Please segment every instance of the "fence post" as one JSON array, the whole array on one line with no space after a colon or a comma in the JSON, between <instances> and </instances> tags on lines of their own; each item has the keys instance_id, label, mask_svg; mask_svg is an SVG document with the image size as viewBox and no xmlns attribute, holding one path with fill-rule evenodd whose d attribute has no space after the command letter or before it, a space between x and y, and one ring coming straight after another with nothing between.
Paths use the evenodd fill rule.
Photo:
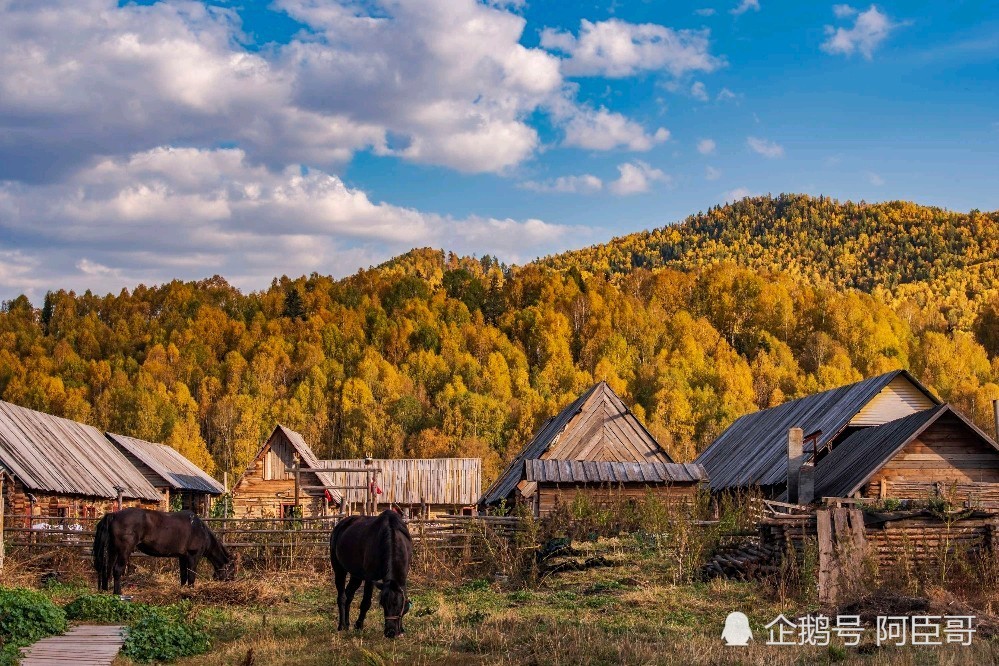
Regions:
<instances>
[{"instance_id":1,"label":"fence post","mask_svg":"<svg viewBox=\"0 0 999 666\"><path fill-rule=\"evenodd\" d=\"M0 465L0 574L4 571L5 550L4 541L4 489L5 469Z\"/></svg>"}]
</instances>

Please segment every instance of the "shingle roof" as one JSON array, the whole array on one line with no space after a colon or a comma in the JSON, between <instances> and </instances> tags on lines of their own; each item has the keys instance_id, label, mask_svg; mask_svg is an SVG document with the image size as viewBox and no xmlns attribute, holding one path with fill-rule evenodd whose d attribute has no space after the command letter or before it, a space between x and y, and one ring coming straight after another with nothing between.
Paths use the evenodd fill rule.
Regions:
<instances>
[{"instance_id":1,"label":"shingle roof","mask_svg":"<svg viewBox=\"0 0 999 666\"><path fill-rule=\"evenodd\" d=\"M132 455L148 467L168 485L175 490L187 490L211 494L221 494L225 491L222 485L173 448L166 445L108 432L106 436L114 443Z\"/></svg>"},{"instance_id":2,"label":"shingle roof","mask_svg":"<svg viewBox=\"0 0 999 666\"><path fill-rule=\"evenodd\" d=\"M821 432L815 445L822 447L839 433L861 409L897 377L903 376L934 402L939 405L941 401L906 371L898 370L859 382L798 399L739 418L699 455L695 462L702 464L709 474L711 487L714 491L728 488L775 485L786 482L787 464L787 433L790 428L802 428L806 435Z\"/></svg>"},{"instance_id":3,"label":"shingle roof","mask_svg":"<svg viewBox=\"0 0 999 666\"><path fill-rule=\"evenodd\" d=\"M702 466L692 463L664 463L660 462L640 463L592 461L577 461L550 459L530 459L525 461L525 480L546 483L689 483L709 480Z\"/></svg>"},{"instance_id":4,"label":"shingle roof","mask_svg":"<svg viewBox=\"0 0 999 666\"><path fill-rule=\"evenodd\" d=\"M547 450L558 441L560 447L602 438L614 443L632 439L643 447L656 451L656 456L663 462L672 462L668 455L613 391L606 382L601 381L593 386L553 417L549 419L486 492L481 501L486 504L497 502L509 496L523 478L525 461L542 458ZM595 414L593 419L575 419L583 412L591 413L603 409L603 413ZM574 427L585 420L588 427Z\"/></svg>"},{"instance_id":5,"label":"shingle roof","mask_svg":"<svg viewBox=\"0 0 999 666\"><path fill-rule=\"evenodd\" d=\"M0 462L22 483L31 490L105 498L117 498L116 486L123 486L125 498L161 501L161 495L107 438L94 427L0 401Z\"/></svg>"},{"instance_id":6,"label":"shingle roof","mask_svg":"<svg viewBox=\"0 0 999 666\"><path fill-rule=\"evenodd\" d=\"M874 427L865 428L856 432L841 442L815 466L815 497L850 497L905 446L943 416L949 414L955 416L982 438L984 442L995 448L997 444L947 403Z\"/></svg>"}]
</instances>

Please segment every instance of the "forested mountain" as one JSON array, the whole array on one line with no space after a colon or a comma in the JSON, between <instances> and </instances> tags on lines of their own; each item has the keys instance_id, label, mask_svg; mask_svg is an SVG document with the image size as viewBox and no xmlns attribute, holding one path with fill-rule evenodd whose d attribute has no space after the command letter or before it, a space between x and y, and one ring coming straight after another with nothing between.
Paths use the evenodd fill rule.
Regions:
<instances>
[{"instance_id":1,"label":"forested mountain","mask_svg":"<svg viewBox=\"0 0 999 666\"><path fill-rule=\"evenodd\" d=\"M192 283L177 282L104 296L53 292L37 308L24 297L5 303L0 314L0 397L11 402L174 446L213 473L239 473L277 421L300 431L322 457L467 455L483 457L488 482L540 423L596 380L606 379L678 460L690 459L741 413L899 367L907 368L985 427L990 427L990 399L999 398L999 302L993 277L999 251L996 213L963 215L906 204L843 204L800 196L749 199L669 227L519 267L420 249L340 281L319 275L277 279L263 292L243 294L219 277Z\"/></svg>"}]
</instances>

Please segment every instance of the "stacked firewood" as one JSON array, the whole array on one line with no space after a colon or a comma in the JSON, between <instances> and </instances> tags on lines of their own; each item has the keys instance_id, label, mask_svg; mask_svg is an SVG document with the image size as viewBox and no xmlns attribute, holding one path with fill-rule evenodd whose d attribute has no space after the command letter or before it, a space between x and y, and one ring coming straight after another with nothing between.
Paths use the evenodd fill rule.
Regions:
<instances>
[{"instance_id":1,"label":"stacked firewood","mask_svg":"<svg viewBox=\"0 0 999 666\"><path fill-rule=\"evenodd\" d=\"M720 546L701 568L701 575L704 580L720 577L725 579L742 581L759 580L776 575L779 571L781 551L779 544L772 542L763 542L758 538L752 538L740 542Z\"/></svg>"}]
</instances>

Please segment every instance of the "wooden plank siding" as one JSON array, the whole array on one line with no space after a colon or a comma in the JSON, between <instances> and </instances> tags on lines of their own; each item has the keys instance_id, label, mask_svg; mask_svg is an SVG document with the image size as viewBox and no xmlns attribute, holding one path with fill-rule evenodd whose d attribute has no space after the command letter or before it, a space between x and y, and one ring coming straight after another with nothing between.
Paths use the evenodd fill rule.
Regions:
<instances>
[{"instance_id":1,"label":"wooden plank siding","mask_svg":"<svg viewBox=\"0 0 999 666\"><path fill-rule=\"evenodd\" d=\"M899 376L893 379L850 420L849 425L854 426L875 426L904 417L910 414L933 407L935 403L924 393L904 377Z\"/></svg>"},{"instance_id":2,"label":"wooden plank siding","mask_svg":"<svg viewBox=\"0 0 999 666\"><path fill-rule=\"evenodd\" d=\"M559 505L571 505L579 495L585 496L589 502L599 507L613 506L622 501L632 500L641 501L652 495L669 502L693 503L697 490L697 484L641 483L598 484L565 484L543 483L537 485L537 513L542 516L549 514Z\"/></svg>"}]
</instances>

